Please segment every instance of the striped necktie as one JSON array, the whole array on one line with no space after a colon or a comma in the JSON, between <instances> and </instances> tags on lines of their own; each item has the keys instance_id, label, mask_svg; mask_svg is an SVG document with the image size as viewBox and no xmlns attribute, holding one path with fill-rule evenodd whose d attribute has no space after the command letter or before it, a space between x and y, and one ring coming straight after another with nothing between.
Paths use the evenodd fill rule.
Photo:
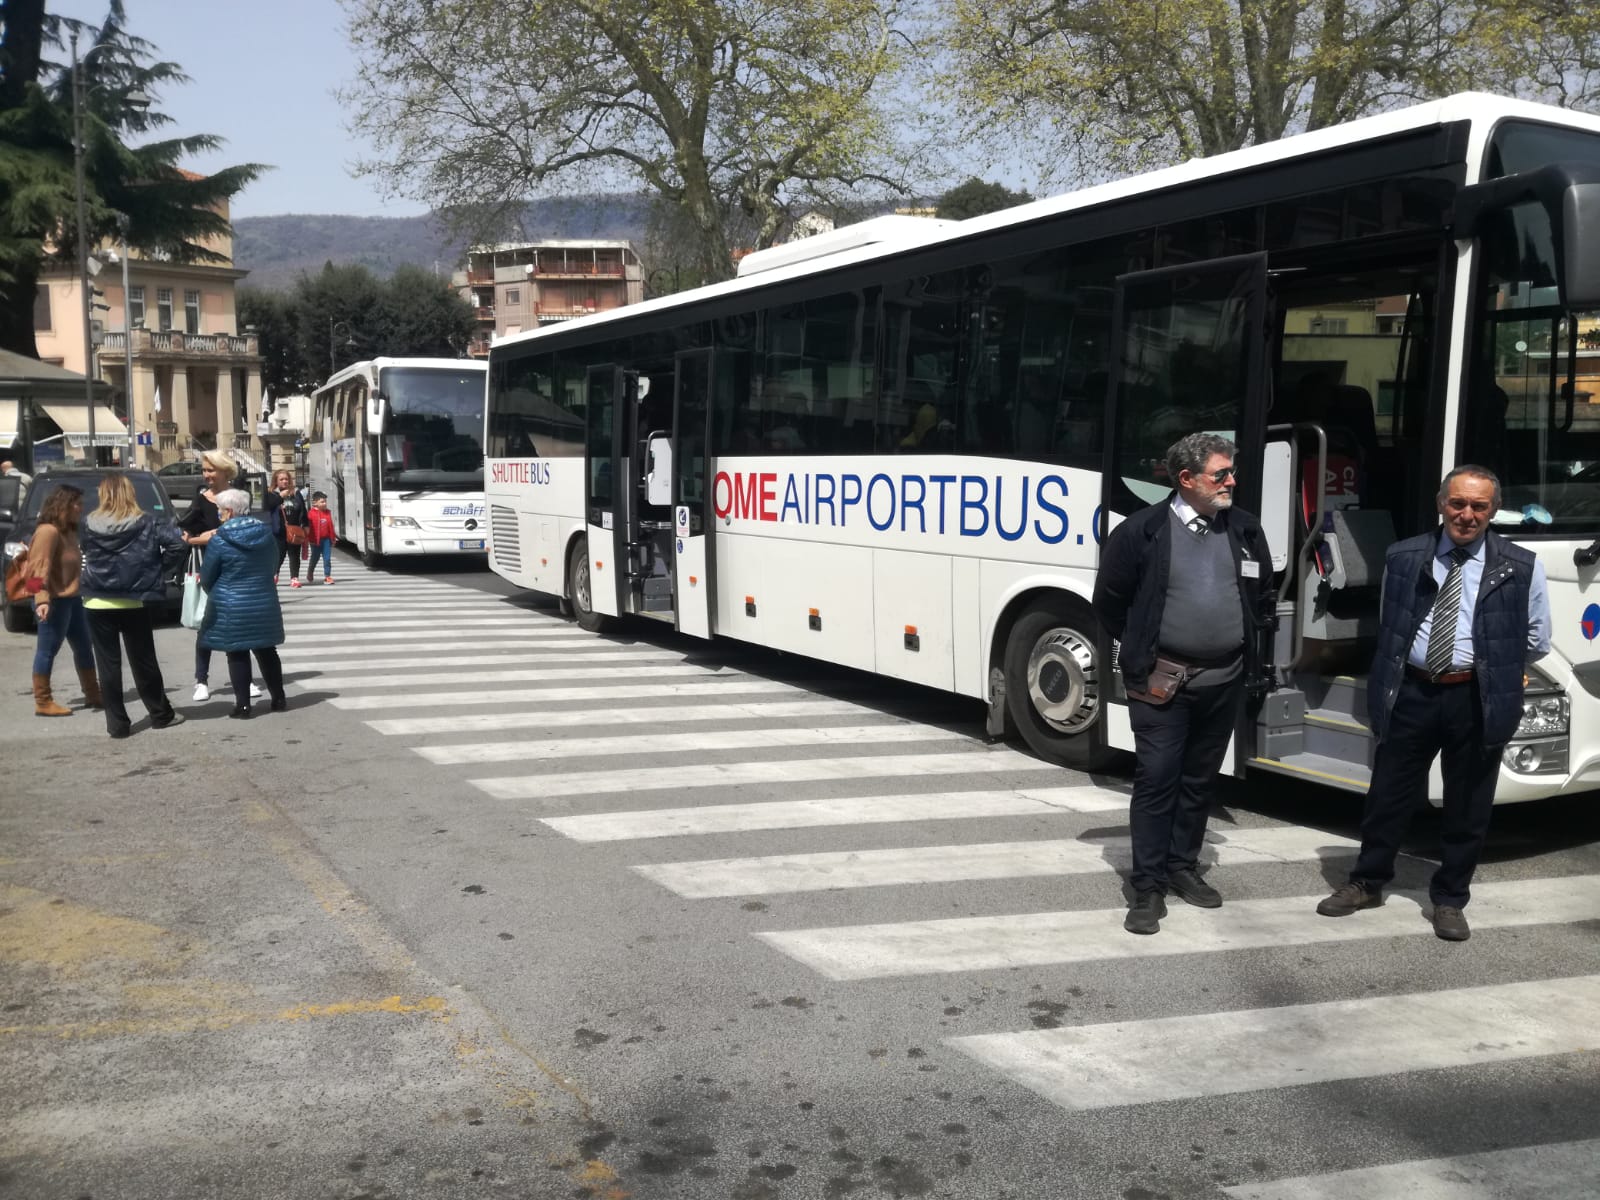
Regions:
<instances>
[{"instance_id":1,"label":"striped necktie","mask_svg":"<svg viewBox=\"0 0 1600 1200\"><path fill-rule=\"evenodd\" d=\"M1433 607L1425 664L1429 674L1438 674L1448 669L1453 663L1455 639L1463 587L1463 567L1471 553L1466 547L1457 546L1450 551L1450 565Z\"/></svg>"},{"instance_id":2,"label":"striped necktie","mask_svg":"<svg viewBox=\"0 0 1600 1200\"><path fill-rule=\"evenodd\" d=\"M1197 535L1203 536L1208 533L1211 525L1210 520L1206 517L1202 515L1197 515L1188 522L1190 529Z\"/></svg>"}]
</instances>

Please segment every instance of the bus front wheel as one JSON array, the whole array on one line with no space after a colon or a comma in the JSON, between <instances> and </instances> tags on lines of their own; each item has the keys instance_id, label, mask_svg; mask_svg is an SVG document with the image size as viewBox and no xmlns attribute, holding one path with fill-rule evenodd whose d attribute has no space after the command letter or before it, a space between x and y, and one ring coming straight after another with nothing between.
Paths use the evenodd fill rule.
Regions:
<instances>
[{"instance_id":1,"label":"bus front wheel","mask_svg":"<svg viewBox=\"0 0 1600 1200\"><path fill-rule=\"evenodd\" d=\"M592 581L587 544L585 540L575 548L569 560L567 588L575 620L580 627L591 632L605 632L613 623L612 618L595 612L593 608Z\"/></svg>"},{"instance_id":2,"label":"bus front wheel","mask_svg":"<svg viewBox=\"0 0 1600 1200\"><path fill-rule=\"evenodd\" d=\"M1106 670L1100 660L1097 622L1085 611L1037 601L1018 617L1007 640L1004 661L1007 711L1031 750L1046 761L1092 771L1105 765L1110 757L1105 738Z\"/></svg>"}]
</instances>

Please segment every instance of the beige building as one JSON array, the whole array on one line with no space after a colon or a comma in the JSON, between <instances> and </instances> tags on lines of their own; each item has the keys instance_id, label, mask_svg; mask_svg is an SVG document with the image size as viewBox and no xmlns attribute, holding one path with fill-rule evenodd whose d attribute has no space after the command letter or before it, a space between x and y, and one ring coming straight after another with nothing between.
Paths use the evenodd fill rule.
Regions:
<instances>
[{"instance_id":1,"label":"beige building","mask_svg":"<svg viewBox=\"0 0 1600 1200\"><path fill-rule=\"evenodd\" d=\"M545 325L623 306L643 300L644 284L639 258L627 240L549 240L478 247L469 252L467 269L455 272L451 283L476 310L479 328L468 347L474 357L486 357L491 341Z\"/></svg>"},{"instance_id":2,"label":"beige building","mask_svg":"<svg viewBox=\"0 0 1600 1200\"><path fill-rule=\"evenodd\" d=\"M136 447L135 463L156 468L210 449L237 450L256 460L266 459L257 431L262 409L262 359L255 333L237 328L235 284L248 273L233 266L231 236L205 243L224 257L219 263L193 264L142 258L135 250L128 263L128 290L124 292L120 246L107 242L94 256L102 266L93 279L95 309L92 314L102 336L90 362L83 339L80 283L74 267L51 269L40 276L34 319L38 355L42 361L106 380L115 390L116 429L107 431L101 412L96 412L95 444L127 446L129 416L141 444ZM82 456L86 430L61 429L72 456ZM132 410L130 415L126 349L132 337Z\"/></svg>"}]
</instances>

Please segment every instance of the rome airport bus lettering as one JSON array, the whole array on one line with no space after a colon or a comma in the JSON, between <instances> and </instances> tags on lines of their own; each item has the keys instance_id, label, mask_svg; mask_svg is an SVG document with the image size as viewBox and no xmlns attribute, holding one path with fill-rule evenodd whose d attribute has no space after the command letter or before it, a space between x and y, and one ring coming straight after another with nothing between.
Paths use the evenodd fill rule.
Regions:
<instances>
[{"instance_id":1,"label":"rome airport bus lettering","mask_svg":"<svg viewBox=\"0 0 1600 1200\"><path fill-rule=\"evenodd\" d=\"M992 527L1004 541L1018 541L1030 530L1044 544L1057 544L1068 538L1069 518L1064 503L1068 494L1068 483L1058 474L1016 479L961 474L876 474L866 477L851 473L786 474L770 472L723 472L714 477L712 500L716 517L840 527L862 517L877 531L956 533L968 537L984 536Z\"/></svg>"}]
</instances>

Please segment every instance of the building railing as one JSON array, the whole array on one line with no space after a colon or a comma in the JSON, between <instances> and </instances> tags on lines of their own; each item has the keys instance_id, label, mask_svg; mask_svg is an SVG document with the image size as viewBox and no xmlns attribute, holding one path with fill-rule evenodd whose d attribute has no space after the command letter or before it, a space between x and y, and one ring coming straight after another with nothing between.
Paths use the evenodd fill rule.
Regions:
<instances>
[{"instance_id":1,"label":"building railing","mask_svg":"<svg viewBox=\"0 0 1600 1200\"><path fill-rule=\"evenodd\" d=\"M537 276L567 276L590 277L599 276L621 278L626 273L623 262L602 260L597 262L565 261L540 257L533 266L533 273Z\"/></svg>"},{"instance_id":2,"label":"building railing","mask_svg":"<svg viewBox=\"0 0 1600 1200\"><path fill-rule=\"evenodd\" d=\"M134 356L152 353L188 355L205 357L228 356L259 356L259 339L257 334L191 334L173 330L168 331L136 329L132 331ZM126 354L128 335L126 331L108 332L104 334L100 349L103 354Z\"/></svg>"},{"instance_id":3,"label":"building railing","mask_svg":"<svg viewBox=\"0 0 1600 1200\"><path fill-rule=\"evenodd\" d=\"M470 270L466 272L468 284L473 285L491 284L495 281L493 268L485 269Z\"/></svg>"},{"instance_id":4,"label":"building railing","mask_svg":"<svg viewBox=\"0 0 1600 1200\"><path fill-rule=\"evenodd\" d=\"M479 305L475 311L477 319L481 321L493 321L495 318L495 307L491 305Z\"/></svg>"}]
</instances>

